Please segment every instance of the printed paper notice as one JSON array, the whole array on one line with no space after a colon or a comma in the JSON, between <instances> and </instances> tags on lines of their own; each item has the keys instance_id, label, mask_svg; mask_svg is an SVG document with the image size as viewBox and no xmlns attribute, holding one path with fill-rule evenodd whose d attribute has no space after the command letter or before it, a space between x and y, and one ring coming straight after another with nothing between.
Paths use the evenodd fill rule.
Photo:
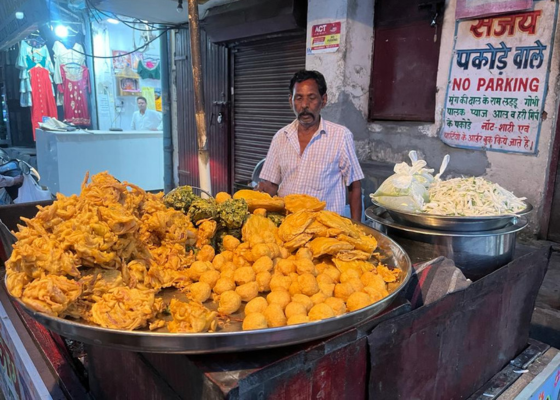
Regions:
<instances>
[{"instance_id":1,"label":"printed paper notice","mask_svg":"<svg viewBox=\"0 0 560 400\"><path fill-rule=\"evenodd\" d=\"M340 45L341 26L341 22L335 22L331 23L328 23L313 25L312 30L312 34L309 53L312 54L335 52L339 49Z\"/></svg>"}]
</instances>

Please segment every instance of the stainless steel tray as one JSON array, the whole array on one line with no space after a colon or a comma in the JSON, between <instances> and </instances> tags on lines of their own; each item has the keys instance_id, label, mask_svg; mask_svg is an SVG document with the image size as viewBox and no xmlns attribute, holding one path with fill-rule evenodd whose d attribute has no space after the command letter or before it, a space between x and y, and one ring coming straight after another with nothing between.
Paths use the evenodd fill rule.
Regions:
<instances>
[{"instance_id":1,"label":"stainless steel tray","mask_svg":"<svg viewBox=\"0 0 560 400\"><path fill-rule=\"evenodd\" d=\"M384 256L383 262L392 267L403 269L404 275L399 285L385 298L367 307L341 316L320 321L291 326L250 331L241 331L242 312L233 315L230 323L221 332L192 334L182 333L168 333L165 327L153 332L146 330L126 331L109 329L71 320L50 316L27 308L19 299L15 299L31 317L49 329L65 337L90 344L104 346L122 350L142 352L196 354L245 351L283 346L306 342L332 335L351 328L363 321L380 313L389 306L399 292L406 286L411 274L411 262L405 251L395 242L383 234L362 224L362 229L376 238ZM164 299L179 298L183 295L177 290L168 290L161 292Z\"/></svg>"},{"instance_id":2,"label":"stainless steel tray","mask_svg":"<svg viewBox=\"0 0 560 400\"><path fill-rule=\"evenodd\" d=\"M507 224L505 227L489 231L470 232L450 231L445 231L405 226L394 221L384 207L371 206L364 212L374 228L388 235L403 247L407 251L413 262L423 262L439 256L444 256L453 260L457 266L462 270L466 277L475 280L480 278L511 261L514 255L517 233L527 226L526 218L520 217L513 223Z\"/></svg>"},{"instance_id":3,"label":"stainless steel tray","mask_svg":"<svg viewBox=\"0 0 560 400\"><path fill-rule=\"evenodd\" d=\"M372 199L373 204L386 210L393 220L398 223L408 226L441 231L468 232L475 232L495 230L506 227L509 224L515 224L519 218L532 213L533 207L529 202L525 201L526 207L523 211L509 215L487 216L465 217L437 215L421 213L405 212L388 208Z\"/></svg>"}]
</instances>

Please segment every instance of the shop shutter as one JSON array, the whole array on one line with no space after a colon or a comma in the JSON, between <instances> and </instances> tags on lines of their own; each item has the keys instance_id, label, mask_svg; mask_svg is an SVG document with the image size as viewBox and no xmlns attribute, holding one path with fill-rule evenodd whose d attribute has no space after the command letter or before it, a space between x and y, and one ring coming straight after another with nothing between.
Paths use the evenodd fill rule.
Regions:
<instances>
[{"instance_id":1,"label":"shop shutter","mask_svg":"<svg viewBox=\"0 0 560 400\"><path fill-rule=\"evenodd\" d=\"M289 105L289 81L296 71L305 68L306 44L304 34L295 34L233 45L234 92L233 97L234 123L233 127L234 139L233 159L235 190L251 182L253 169L259 161L265 158L272 138L279 129L293 121L294 115Z\"/></svg>"}]
</instances>

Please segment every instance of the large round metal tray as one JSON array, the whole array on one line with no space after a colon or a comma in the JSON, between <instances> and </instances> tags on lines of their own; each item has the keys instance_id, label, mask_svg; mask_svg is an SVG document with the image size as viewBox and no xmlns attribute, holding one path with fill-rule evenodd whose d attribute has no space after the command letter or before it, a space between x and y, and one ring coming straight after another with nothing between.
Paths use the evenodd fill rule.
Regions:
<instances>
[{"instance_id":1,"label":"large round metal tray","mask_svg":"<svg viewBox=\"0 0 560 400\"><path fill-rule=\"evenodd\" d=\"M389 306L399 292L406 286L411 274L411 262L405 251L395 242L383 234L362 224L362 229L375 237L382 252L384 263L391 267L397 267L403 270L404 274L398 286L385 298L365 308L334 318L298 325L250 331L241 331L242 311L231 316L231 322L218 332L193 334L181 333L168 333L165 327L153 332L146 330L126 331L109 329L80 322L47 315L27 308L19 299L15 299L31 317L49 329L65 337L90 344L104 346L124 350L142 352L195 354L244 351L277 347L301 343L329 336L351 328L363 321L380 313ZM181 298L182 294L177 290L168 289L160 293L165 301L173 297Z\"/></svg>"},{"instance_id":2,"label":"large round metal tray","mask_svg":"<svg viewBox=\"0 0 560 400\"><path fill-rule=\"evenodd\" d=\"M515 224L519 218L527 215L532 212L533 207L529 202L525 201L526 207L523 211L513 214L504 215L467 217L437 215L422 213L417 213L401 211L389 208L379 203L372 199L373 204L386 210L394 221L407 226L442 231L467 232L475 232L495 230L503 228L510 224Z\"/></svg>"}]
</instances>

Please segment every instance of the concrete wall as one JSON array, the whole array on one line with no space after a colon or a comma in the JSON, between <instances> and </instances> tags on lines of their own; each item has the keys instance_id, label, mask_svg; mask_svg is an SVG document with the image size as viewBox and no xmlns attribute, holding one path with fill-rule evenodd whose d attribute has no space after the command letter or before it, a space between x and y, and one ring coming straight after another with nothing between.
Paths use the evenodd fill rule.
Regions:
<instances>
[{"instance_id":1,"label":"concrete wall","mask_svg":"<svg viewBox=\"0 0 560 400\"><path fill-rule=\"evenodd\" d=\"M388 121L371 123L367 121L368 93L373 46L373 1L347 0L309 0L308 19L308 30L315 24L342 20L341 48L336 53L307 55L306 65L308 69L316 69L324 73L328 84L329 104L323 112L325 118L347 126L354 134L358 156L366 174L364 185L367 194L376 189L377 185L390 173L394 163L408 161L408 150L416 149L432 168L438 168L444 155L450 154L451 162L448 168L448 176L483 176L514 192L518 196L527 197L537 210L531 217L529 232L536 233L541 215L548 175L558 107L560 35L556 31L545 109L548 116L542 123L537 155L533 156L458 149L447 146L438 138L453 48L455 21L455 0L447 0L443 26L439 31L442 37L438 73L435 124ZM308 48L310 34L308 31Z\"/></svg>"}]
</instances>

